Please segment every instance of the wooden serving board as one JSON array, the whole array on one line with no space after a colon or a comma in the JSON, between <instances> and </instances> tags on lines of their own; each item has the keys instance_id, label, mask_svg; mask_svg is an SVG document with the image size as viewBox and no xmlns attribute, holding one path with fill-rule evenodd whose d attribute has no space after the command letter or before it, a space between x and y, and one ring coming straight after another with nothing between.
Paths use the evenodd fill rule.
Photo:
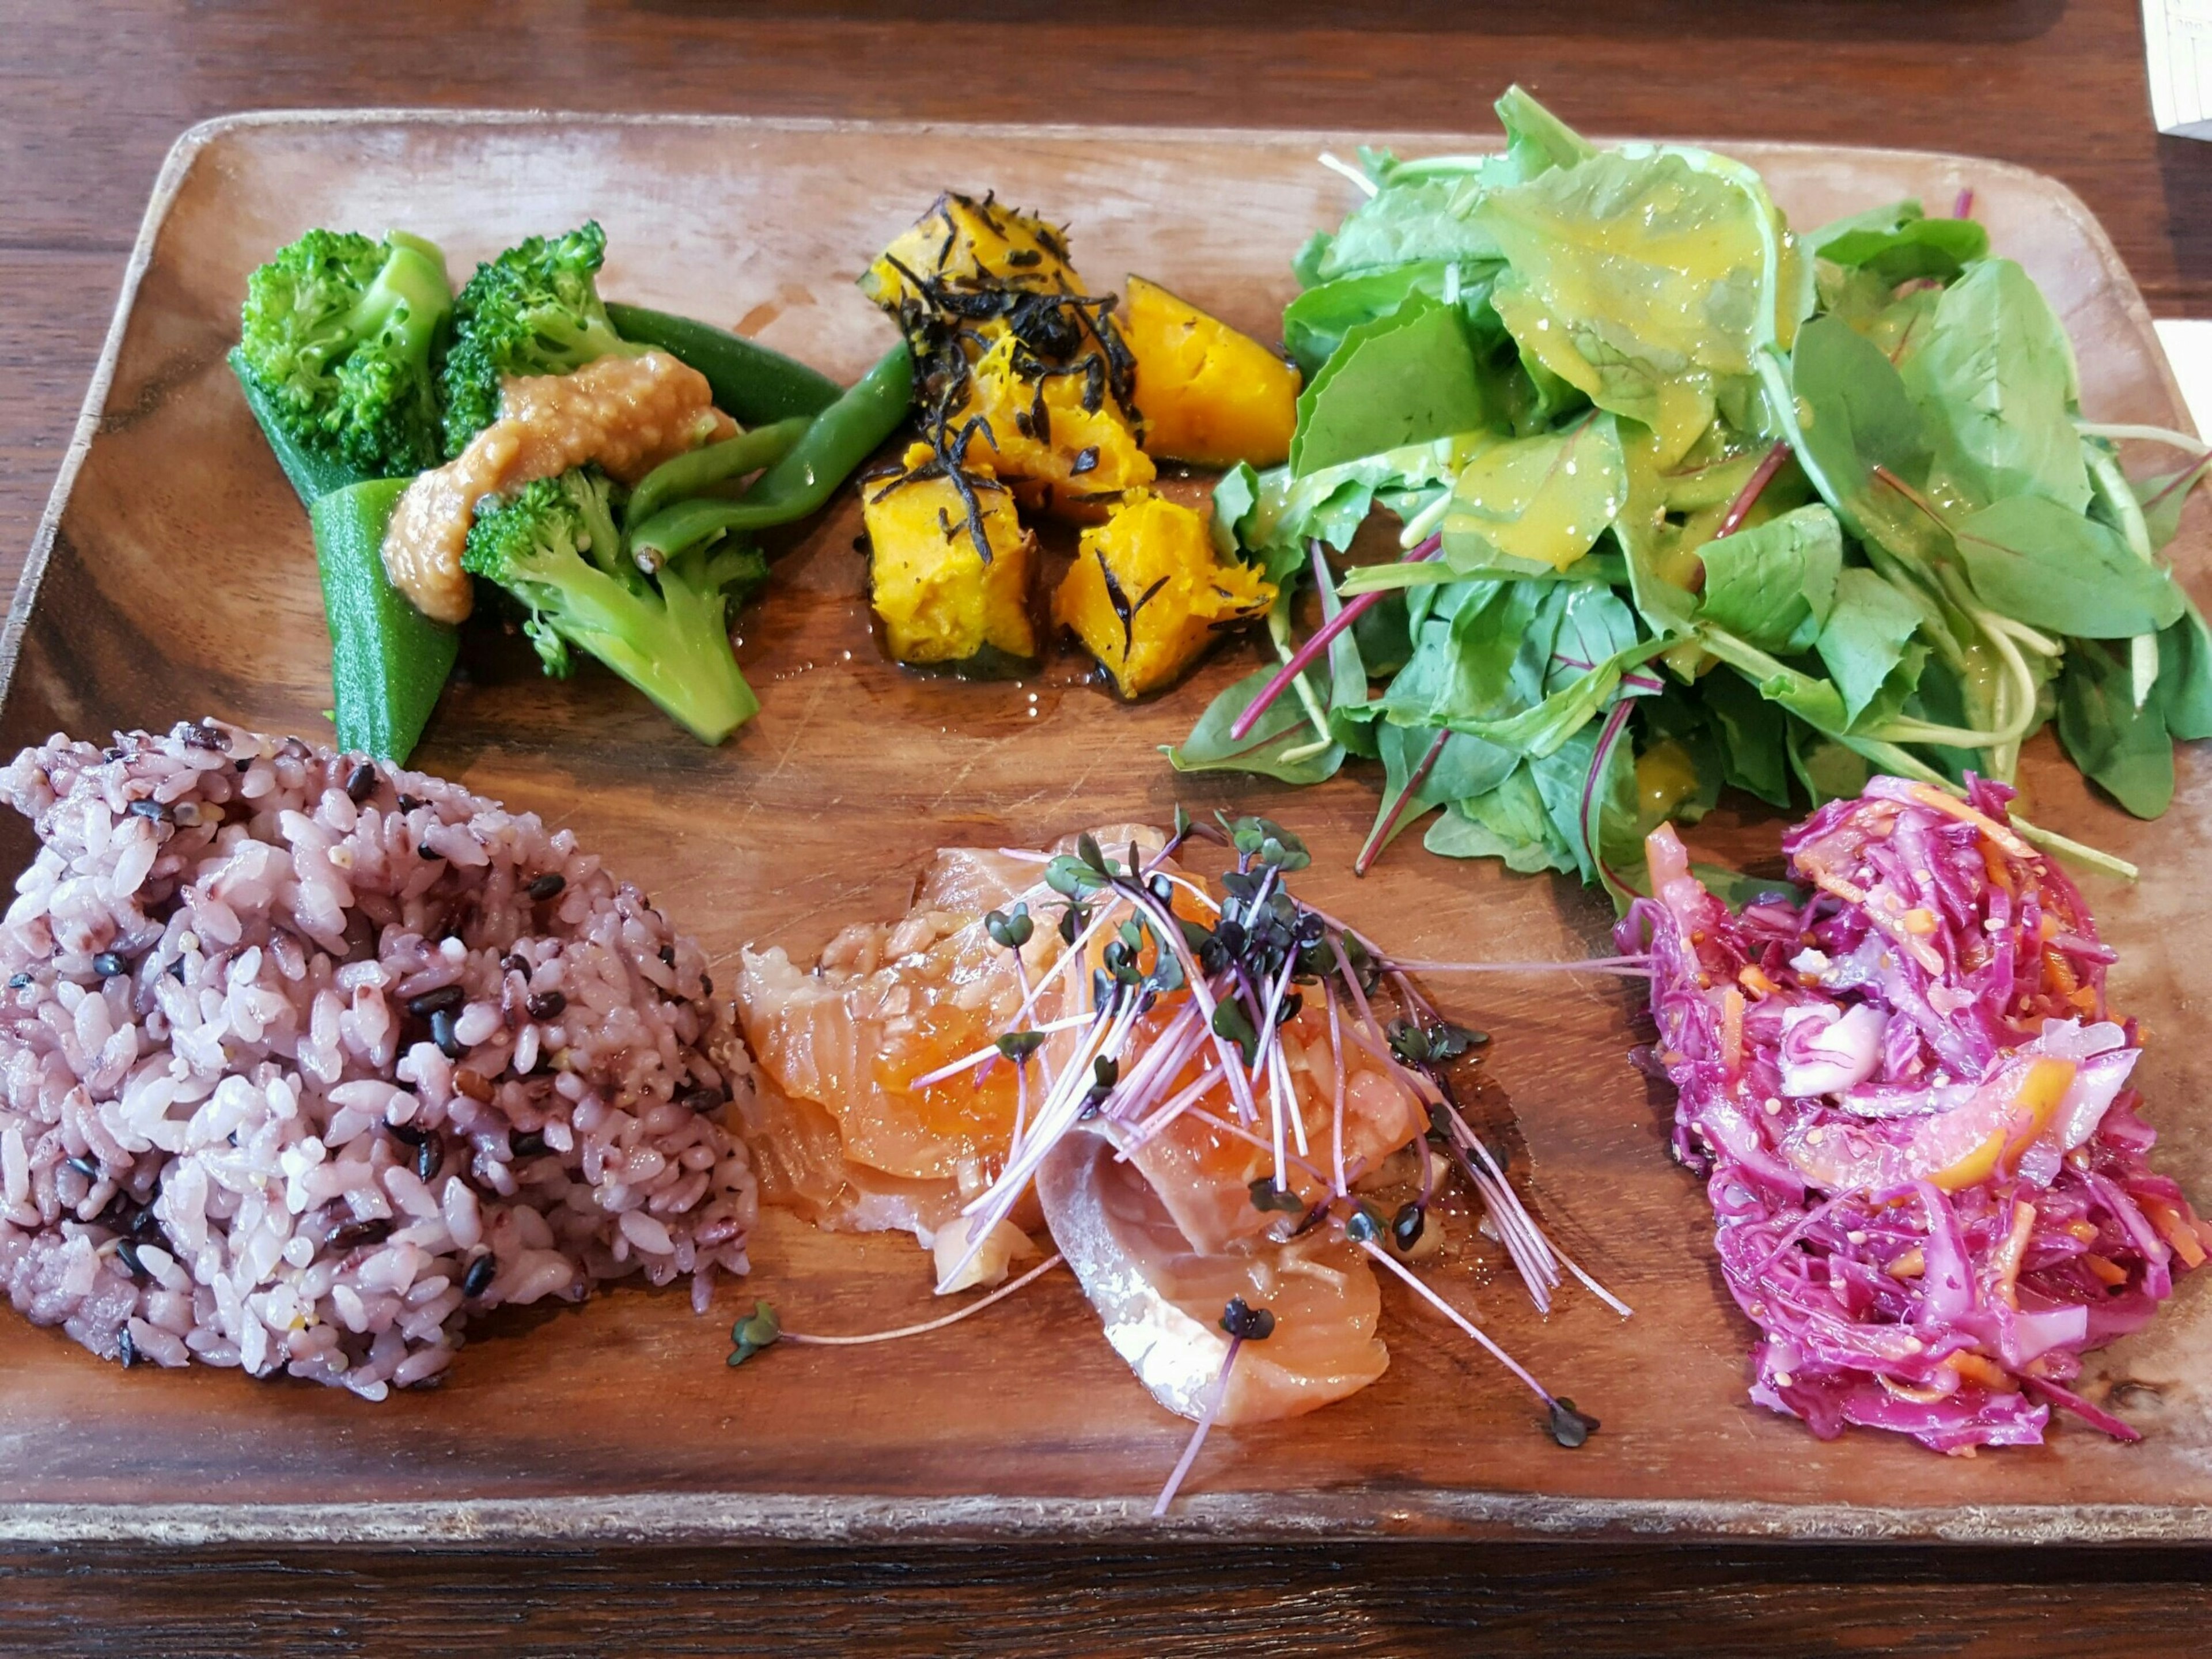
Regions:
<instances>
[{"instance_id":1,"label":"wooden serving board","mask_svg":"<svg viewBox=\"0 0 2212 1659\"><path fill-rule=\"evenodd\" d=\"M1145 1516L1188 1430L1151 1403L1064 1274L938 1335L873 1349L780 1349L735 1372L723 1365L730 1320L765 1295L792 1326L830 1333L884 1328L932 1313L927 1260L908 1241L825 1236L770 1214L757 1236L753 1277L696 1319L683 1292L630 1289L488 1322L439 1387L371 1406L339 1391L212 1370L126 1372L0 1312L0 1537L337 1540L1095 1537L1164 1527L1211 1535L1558 1534L2115 1540L2212 1538L2212 1286L2193 1279L2148 1333L2094 1358L2085 1387L2144 1430L2126 1447L2062 1420L2045 1448L1949 1460L1865 1431L1826 1444L1746 1398L1749 1331L1719 1285L1702 1186L1666 1154L1668 1103L1627 1061L1644 1024L1633 986L1553 978L1437 988L1494 1037L1486 1066L1523 1190L1565 1245L1636 1308L1626 1322L1572 1287L1546 1320L1480 1245L1434 1277L1522 1360L1604 1423L1577 1452L1549 1442L1525 1393L1397 1285L1383 1287L1391 1369L1374 1388L1306 1419L1214 1437L1167 1522ZM850 379L890 340L850 277L943 186L986 190L1070 222L1079 267L1103 287L1136 269L1265 337L1277 331L1293 250L1349 206L1348 187L1312 159L1375 136L364 113L230 118L187 134L158 185L105 356L7 629L0 743L165 724L205 713L327 741L327 648L306 522L222 363L248 269L308 226L407 227L443 242L458 273L520 235L599 216L610 234L607 294L724 322ZM1024 685L915 677L882 661L870 631L850 495L795 535L739 630L763 713L723 749L702 749L605 674L549 684L522 653L483 653L450 690L416 762L575 830L707 945L719 976L748 939L811 951L847 921L896 914L930 849L949 842L1036 845L1084 824L1230 806L1277 815L1314 847L1307 895L1415 957L1566 958L1604 947L1608 909L1575 884L1433 858L1409 835L1362 881L1349 873L1376 790L1361 771L1307 792L1237 779L1176 780L1157 753L1261 647L1239 642L1158 702L1121 708L1063 663ZM2212 1198L2212 1006L2193 982L2212 932L2212 769L2187 753L2173 810L2143 825L2092 796L2044 741L2027 767L2038 821L2139 860L2142 882L2084 881L2120 958L2113 992L2150 1030L2142 1071L2164 1167ZM1798 224L1911 194L1941 211L1966 185L1996 242L2043 283L2077 341L2091 416L2187 425L2137 294L2095 222L2062 185L2003 164L1911 153L1741 145ZM1695 838L1720 856L1772 859L1776 820L1719 814ZM2201 589L2207 536L2200 512L2178 556ZM1401 149L1463 149L1489 141L1430 135ZM28 856L27 830L10 822L5 867Z\"/></svg>"}]
</instances>

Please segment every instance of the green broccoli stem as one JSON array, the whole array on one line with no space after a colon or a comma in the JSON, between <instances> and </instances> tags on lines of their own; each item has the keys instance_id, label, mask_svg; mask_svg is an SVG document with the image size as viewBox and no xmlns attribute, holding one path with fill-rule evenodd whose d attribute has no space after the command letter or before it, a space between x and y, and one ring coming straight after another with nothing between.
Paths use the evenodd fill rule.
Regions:
<instances>
[{"instance_id":1,"label":"green broccoli stem","mask_svg":"<svg viewBox=\"0 0 2212 1659\"><path fill-rule=\"evenodd\" d=\"M453 300L442 250L423 239L395 230L388 237L391 253L347 319L345 327L355 338L368 338L390 329L399 344L398 355L418 367L428 367L439 331L453 312Z\"/></svg>"},{"instance_id":2,"label":"green broccoli stem","mask_svg":"<svg viewBox=\"0 0 2212 1659\"><path fill-rule=\"evenodd\" d=\"M702 742L717 744L758 711L759 702L736 662L726 629L728 600L703 556L691 553L671 561L658 572L659 599L578 557L554 580L541 584L524 577L516 584L527 597L540 597L539 613L562 635L625 679Z\"/></svg>"}]
</instances>

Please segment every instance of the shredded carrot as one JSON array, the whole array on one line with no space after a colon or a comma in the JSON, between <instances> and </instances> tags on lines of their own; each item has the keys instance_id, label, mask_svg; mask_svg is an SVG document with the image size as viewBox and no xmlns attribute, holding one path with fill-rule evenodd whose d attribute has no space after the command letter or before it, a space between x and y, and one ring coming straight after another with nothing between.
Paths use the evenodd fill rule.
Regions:
<instances>
[{"instance_id":1,"label":"shredded carrot","mask_svg":"<svg viewBox=\"0 0 2212 1659\"><path fill-rule=\"evenodd\" d=\"M1762 997L1774 994L1779 988L1755 964L1747 963L1738 972L1738 980L1744 988L1755 995Z\"/></svg>"},{"instance_id":2,"label":"shredded carrot","mask_svg":"<svg viewBox=\"0 0 2212 1659\"><path fill-rule=\"evenodd\" d=\"M1946 1356L1942 1363L1959 1375L1962 1381L1975 1383L1996 1392L2011 1393L2019 1390L2016 1380L1999 1365L1982 1355L1961 1352Z\"/></svg>"},{"instance_id":3,"label":"shredded carrot","mask_svg":"<svg viewBox=\"0 0 2212 1659\"><path fill-rule=\"evenodd\" d=\"M2100 1229L2094 1224L2085 1220L2077 1220L2067 1224L2064 1231L2083 1243L2094 1243L2100 1237Z\"/></svg>"},{"instance_id":4,"label":"shredded carrot","mask_svg":"<svg viewBox=\"0 0 2212 1659\"><path fill-rule=\"evenodd\" d=\"M2045 941L2055 939L2062 930L2062 926L2057 917L2046 910L2039 919L2038 930L2039 938Z\"/></svg>"},{"instance_id":5,"label":"shredded carrot","mask_svg":"<svg viewBox=\"0 0 2212 1659\"><path fill-rule=\"evenodd\" d=\"M1903 787L1918 804L1979 828L1984 836L2005 853L2024 861L2032 861L2035 856L2033 850L2012 830L1957 798L1926 784L1908 781Z\"/></svg>"},{"instance_id":6,"label":"shredded carrot","mask_svg":"<svg viewBox=\"0 0 2212 1659\"><path fill-rule=\"evenodd\" d=\"M1743 1028L1745 1005L1741 994L1732 987L1723 993L1723 1056L1725 1073L1731 1078L1737 1076L1741 1070Z\"/></svg>"},{"instance_id":7,"label":"shredded carrot","mask_svg":"<svg viewBox=\"0 0 2212 1659\"><path fill-rule=\"evenodd\" d=\"M2203 1265L2209 1258L2194 1225L2162 1201L2147 1197L2137 1197L2139 1206L2186 1265L2192 1269Z\"/></svg>"},{"instance_id":8,"label":"shredded carrot","mask_svg":"<svg viewBox=\"0 0 2212 1659\"><path fill-rule=\"evenodd\" d=\"M1908 933L1917 935L1927 935L1935 932L1937 926L1937 918L1932 910L1925 907L1916 907L1904 913L1900 921Z\"/></svg>"},{"instance_id":9,"label":"shredded carrot","mask_svg":"<svg viewBox=\"0 0 2212 1659\"><path fill-rule=\"evenodd\" d=\"M1887 1266L1886 1271L1890 1276L1900 1279L1909 1279L1923 1276L1925 1270L1924 1250L1920 1247L1913 1247L1899 1256Z\"/></svg>"},{"instance_id":10,"label":"shredded carrot","mask_svg":"<svg viewBox=\"0 0 2212 1659\"><path fill-rule=\"evenodd\" d=\"M2010 1231L1994 1258L1993 1265L1998 1269L1996 1291L2008 1304L2017 1306L2015 1285L2018 1273L2036 1216L2035 1207L2028 1202L2015 1200Z\"/></svg>"},{"instance_id":11,"label":"shredded carrot","mask_svg":"<svg viewBox=\"0 0 2212 1659\"><path fill-rule=\"evenodd\" d=\"M1807 864L1801 856L1799 866L1811 875L1816 885L1855 906L1867 903L1867 895L1864 890L1818 866Z\"/></svg>"},{"instance_id":12,"label":"shredded carrot","mask_svg":"<svg viewBox=\"0 0 2212 1659\"><path fill-rule=\"evenodd\" d=\"M2098 998L2094 988L2082 987L2074 991L2067 1000L2083 1013L2094 1016L2096 1012Z\"/></svg>"},{"instance_id":13,"label":"shredded carrot","mask_svg":"<svg viewBox=\"0 0 2212 1659\"><path fill-rule=\"evenodd\" d=\"M1984 843L1982 849L1986 872L1990 884L2010 896L2015 892L2008 868L2002 857Z\"/></svg>"},{"instance_id":14,"label":"shredded carrot","mask_svg":"<svg viewBox=\"0 0 2212 1659\"><path fill-rule=\"evenodd\" d=\"M2106 1285L2117 1286L2125 1284L2129 1277L2128 1271L2103 1255L2094 1253L2086 1253L2081 1259L2084 1266L2094 1276Z\"/></svg>"}]
</instances>

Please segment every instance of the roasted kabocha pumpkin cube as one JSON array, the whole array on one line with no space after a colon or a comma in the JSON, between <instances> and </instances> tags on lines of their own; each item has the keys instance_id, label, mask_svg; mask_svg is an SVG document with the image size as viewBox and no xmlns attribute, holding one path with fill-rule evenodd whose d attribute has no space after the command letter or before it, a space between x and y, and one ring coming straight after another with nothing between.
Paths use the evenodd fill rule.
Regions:
<instances>
[{"instance_id":1,"label":"roasted kabocha pumpkin cube","mask_svg":"<svg viewBox=\"0 0 2212 1659\"><path fill-rule=\"evenodd\" d=\"M859 282L865 295L894 313L910 302L928 301L915 283L939 283L955 289L1020 289L1048 293L1083 293L1086 291L1068 262L1063 232L1043 221L995 203L947 192L884 251Z\"/></svg>"},{"instance_id":2,"label":"roasted kabocha pumpkin cube","mask_svg":"<svg viewBox=\"0 0 2212 1659\"><path fill-rule=\"evenodd\" d=\"M1054 619L1072 629L1109 672L1123 697L1134 698L1174 681L1219 632L1264 613L1277 597L1275 587L1250 566L1218 559L1206 519L1188 507L1148 493L1121 506L1103 524L1083 532L1078 557L1054 594Z\"/></svg>"},{"instance_id":3,"label":"roasted kabocha pumpkin cube","mask_svg":"<svg viewBox=\"0 0 2212 1659\"><path fill-rule=\"evenodd\" d=\"M871 549L872 605L884 623L887 645L895 659L909 665L953 667L986 674L1036 659L1038 643L1030 598L1037 556L1036 538L1020 526L1012 497L987 466L915 443L907 450L898 473L863 481L863 519ZM977 545L978 525L988 558Z\"/></svg>"},{"instance_id":4,"label":"roasted kabocha pumpkin cube","mask_svg":"<svg viewBox=\"0 0 2212 1659\"><path fill-rule=\"evenodd\" d=\"M1263 469L1285 461L1295 427L1300 379L1297 369L1255 341L1152 283L1133 275L1129 277L1121 332L1136 359L1133 402L1144 416L1144 447L1153 456L1221 468L1244 462Z\"/></svg>"},{"instance_id":5,"label":"roasted kabocha pumpkin cube","mask_svg":"<svg viewBox=\"0 0 2212 1659\"><path fill-rule=\"evenodd\" d=\"M1021 503L1076 522L1096 522L1127 495L1152 483L1156 470L1107 386L1103 368L1059 370L1037 360L1015 338L1002 337L969 369L966 399L949 422L956 432L980 416L988 429L976 428L971 452L1011 484Z\"/></svg>"}]
</instances>

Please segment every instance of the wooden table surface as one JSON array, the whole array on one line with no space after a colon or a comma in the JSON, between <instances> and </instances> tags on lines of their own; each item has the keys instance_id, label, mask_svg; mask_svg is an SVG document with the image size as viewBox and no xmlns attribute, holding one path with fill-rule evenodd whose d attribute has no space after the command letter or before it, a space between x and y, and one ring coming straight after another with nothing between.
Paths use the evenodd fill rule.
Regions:
<instances>
[{"instance_id":1,"label":"wooden table surface","mask_svg":"<svg viewBox=\"0 0 2212 1659\"><path fill-rule=\"evenodd\" d=\"M2159 316L2212 315L2212 146L2157 138L2149 123L2136 0L1520 0L1508 7L1454 0L1328 5L1311 0L1188 0L1157 7L943 0L927 7L826 0L744 5L663 0L487 7L396 0L374 4L0 2L0 591L12 586L77 412L149 185L172 139L203 117L259 106L428 105L1036 121L1484 130L1495 92L1516 78L1591 132L1884 143L1997 156L2059 176L2100 216ZM2212 1603L2212 1553L1650 1547L1623 1542L1455 1547L1380 1542L1331 1548L1010 1550L337 1553L79 1547L0 1556L0 1651L11 1655L476 1652L1114 1653L1454 1651L1864 1653L1905 1641L1929 1653L2192 1651Z\"/></svg>"}]
</instances>

